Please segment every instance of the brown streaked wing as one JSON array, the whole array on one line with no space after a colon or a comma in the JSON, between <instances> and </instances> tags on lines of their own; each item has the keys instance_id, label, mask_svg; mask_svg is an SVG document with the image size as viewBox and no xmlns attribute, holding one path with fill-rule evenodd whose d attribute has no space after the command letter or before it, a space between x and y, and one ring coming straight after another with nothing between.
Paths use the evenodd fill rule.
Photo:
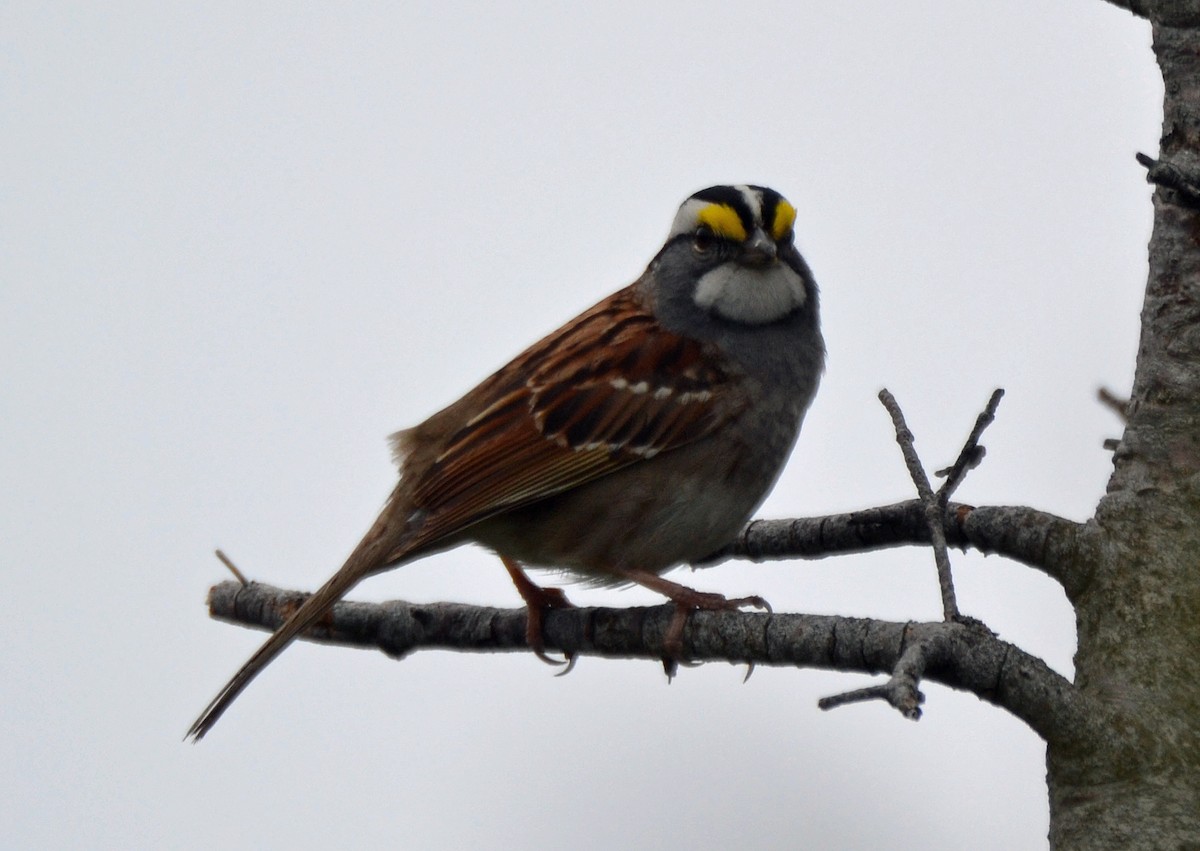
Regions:
<instances>
[{"instance_id":1,"label":"brown streaked wing","mask_svg":"<svg viewBox=\"0 0 1200 851\"><path fill-rule=\"evenodd\" d=\"M420 535L422 545L445 537L498 512L525 505L582 484L620 468L703 437L740 412L747 402L705 345L665 330L645 307L632 286L611 296L523 353L471 393L484 395L486 404L446 440L436 458L416 474L413 490L414 503L429 512ZM522 386L511 380L513 374L530 376Z\"/></svg>"}]
</instances>

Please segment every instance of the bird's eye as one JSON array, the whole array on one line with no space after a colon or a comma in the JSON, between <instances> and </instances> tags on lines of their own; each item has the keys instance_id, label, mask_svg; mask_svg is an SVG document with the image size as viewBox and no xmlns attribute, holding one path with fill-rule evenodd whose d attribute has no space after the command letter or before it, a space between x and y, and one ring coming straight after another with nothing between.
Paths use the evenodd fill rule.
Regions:
<instances>
[{"instance_id":1,"label":"bird's eye","mask_svg":"<svg viewBox=\"0 0 1200 851\"><path fill-rule=\"evenodd\" d=\"M716 239L714 232L706 226L699 226L693 234L693 248L698 253L707 253L714 246Z\"/></svg>"}]
</instances>

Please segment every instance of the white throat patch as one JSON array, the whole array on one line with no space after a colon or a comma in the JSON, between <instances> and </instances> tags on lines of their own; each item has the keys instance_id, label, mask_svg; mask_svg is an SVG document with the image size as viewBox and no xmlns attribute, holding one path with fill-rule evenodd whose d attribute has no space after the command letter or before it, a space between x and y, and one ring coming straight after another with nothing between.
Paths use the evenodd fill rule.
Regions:
<instances>
[{"instance_id":1,"label":"white throat patch","mask_svg":"<svg viewBox=\"0 0 1200 851\"><path fill-rule=\"evenodd\" d=\"M734 262L728 262L702 276L694 292L694 301L700 307L725 319L746 324L765 324L779 320L804 304L807 296L801 276L784 263L778 263L766 269L745 268Z\"/></svg>"}]
</instances>

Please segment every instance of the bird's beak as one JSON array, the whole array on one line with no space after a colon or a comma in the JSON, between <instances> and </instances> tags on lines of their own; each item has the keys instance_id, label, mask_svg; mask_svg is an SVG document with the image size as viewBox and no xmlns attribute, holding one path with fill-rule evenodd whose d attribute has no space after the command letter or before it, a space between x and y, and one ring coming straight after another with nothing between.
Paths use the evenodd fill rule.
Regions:
<instances>
[{"instance_id":1,"label":"bird's beak","mask_svg":"<svg viewBox=\"0 0 1200 851\"><path fill-rule=\"evenodd\" d=\"M773 239L765 233L762 228L758 228L748 241L743 243L742 251L739 261L742 265L758 268L766 267L777 260L777 248Z\"/></svg>"}]
</instances>

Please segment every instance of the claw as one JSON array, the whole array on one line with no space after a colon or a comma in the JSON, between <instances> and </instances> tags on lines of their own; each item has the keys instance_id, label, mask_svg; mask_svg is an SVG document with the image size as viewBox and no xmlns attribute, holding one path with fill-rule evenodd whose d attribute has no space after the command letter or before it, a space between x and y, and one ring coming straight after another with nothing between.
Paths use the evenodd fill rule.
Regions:
<instances>
[{"instance_id":1,"label":"claw","mask_svg":"<svg viewBox=\"0 0 1200 851\"><path fill-rule=\"evenodd\" d=\"M679 666L694 667L698 665L688 661L683 652L683 632L691 612L696 610L719 611L734 611L749 606L762 609L771 614L773 610L765 599L757 595L730 599L714 592L703 592L681 585L649 572L624 569L613 569L614 574L662 594L670 599L675 605L675 611L663 639L663 660L664 670L669 680L677 673Z\"/></svg>"},{"instance_id":2,"label":"claw","mask_svg":"<svg viewBox=\"0 0 1200 851\"><path fill-rule=\"evenodd\" d=\"M535 646L527 633L526 639L530 644L530 648L536 657L545 664L556 667L567 665L566 669L554 676L559 676L570 671L574 664L574 654L564 654L564 659L558 659L551 656L546 653L544 647Z\"/></svg>"},{"instance_id":3,"label":"claw","mask_svg":"<svg viewBox=\"0 0 1200 851\"><path fill-rule=\"evenodd\" d=\"M560 588L544 588L531 581L516 561L501 555L501 560L526 604L527 612L526 641L536 657L545 663L554 666L567 666L555 676L562 676L573 670L578 654L564 651L564 658L560 660L547 655L545 651L543 625L545 611L556 608L575 608Z\"/></svg>"},{"instance_id":4,"label":"claw","mask_svg":"<svg viewBox=\"0 0 1200 851\"><path fill-rule=\"evenodd\" d=\"M565 676L571 672L575 666L576 662L578 658L578 654L574 653L568 653L564 652L564 659L566 666L563 670L554 675L556 678Z\"/></svg>"}]
</instances>

